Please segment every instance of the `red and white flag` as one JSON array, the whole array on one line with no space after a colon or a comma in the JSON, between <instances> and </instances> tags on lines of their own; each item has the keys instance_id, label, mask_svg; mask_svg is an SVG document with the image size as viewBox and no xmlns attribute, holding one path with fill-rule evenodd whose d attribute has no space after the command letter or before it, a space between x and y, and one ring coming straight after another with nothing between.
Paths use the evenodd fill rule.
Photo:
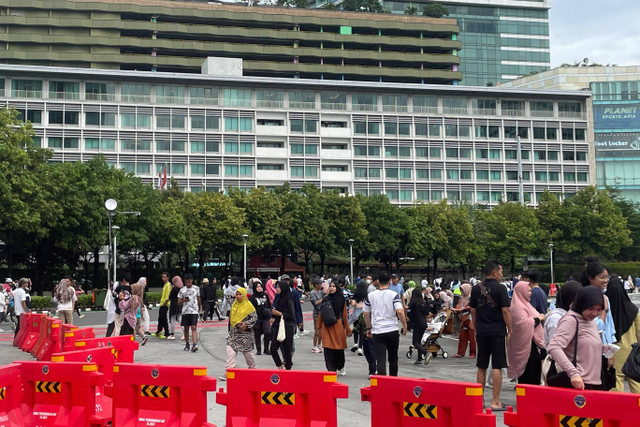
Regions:
<instances>
[{"instance_id":1,"label":"red and white flag","mask_svg":"<svg viewBox=\"0 0 640 427\"><path fill-rule=\"evenodd\" d=\"M165 163L164 168L164 174L162 182L162 187L161 187L164 191L167 187L167 167Z\"/></svg>"}]
</instances>

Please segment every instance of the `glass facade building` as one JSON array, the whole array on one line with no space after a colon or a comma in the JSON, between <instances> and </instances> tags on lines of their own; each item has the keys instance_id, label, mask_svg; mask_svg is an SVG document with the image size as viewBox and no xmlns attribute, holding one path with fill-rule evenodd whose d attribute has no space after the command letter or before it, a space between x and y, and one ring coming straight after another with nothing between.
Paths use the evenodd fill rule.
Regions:
<instances>
[{"instance_id":1,"label":"glass facade building","mask_svg":"<svg viewBox=\"0 0 640 427\"><path fill-rule=\"evenodd\" d=\"M590 93L582 91L538 91L440 85L354 82L248 77L218 77L205 75L0 65L0 103L18 110L21 118L33 123L37 144L54 150L52 161L86 161L102 153L110 165L132 173L153 184L164 167L183 189L195 192L280 186L288 181L294 190L306 183L348 194L386 194L392 202L401 205L444 200L494 205L502 201L518 201L518 158L522 161L525 202L535 205L545 189L562 196L594 183L588 137L593 131L586 109ZM521 138L521 150L518 154L517 136Z\"/></svg>"},{"instance_id":2,"label":"glass facade building","mask_svg":"<svg viewBox=\"0 0 640 427\"><path fill-rule=\"evenodd\" d=\"M436 2L446 6L450 12L448 18L456 19L460 28L458 39L462 42L463 47L459 54L461 61L459 69L463 74L462 85L487 86L513 80L531 73L548 70L550 66L549 19L550 0L443 0ZM394 13L403 14L408 6L417 7L420 14L424 5L431 2L426 0L408 1L392 1L382 0L383 5Z\"/></svg>"}]
</instances>

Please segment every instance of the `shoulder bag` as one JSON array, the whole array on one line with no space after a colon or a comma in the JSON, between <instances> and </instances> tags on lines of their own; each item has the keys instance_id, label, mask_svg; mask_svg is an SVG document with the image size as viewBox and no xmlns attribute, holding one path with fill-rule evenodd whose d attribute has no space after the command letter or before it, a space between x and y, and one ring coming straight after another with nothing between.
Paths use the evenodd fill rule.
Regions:
<instances>
[{"instance_id":1,"label":"shoulder bag","mask_svg":"<svg viewBox=\"0 0 640 427\"><path fill-rule=\"evenodd\" d=\"M562 371L558 372L559 368L550 356L547 356L550 362L546 377L546 382L548 386L566 388L574 388L571 384L571 379L566 372ZM576 318L576 328L575 339L574 354L572 364L577 367L578 330L579 322Z\"/></svg>"},{"instance_id":2,"label":"shoulder bag","mask_svg":"<svg viewBox=\"0 0 640 427\"><path fill-rule=\"evenodd\" d=\"M627 376L632 379L636 381L640 381L640 347L638 343L633 343L630 353L627 359L622 368L622 372Z\"/></svg>"}]
</instances>

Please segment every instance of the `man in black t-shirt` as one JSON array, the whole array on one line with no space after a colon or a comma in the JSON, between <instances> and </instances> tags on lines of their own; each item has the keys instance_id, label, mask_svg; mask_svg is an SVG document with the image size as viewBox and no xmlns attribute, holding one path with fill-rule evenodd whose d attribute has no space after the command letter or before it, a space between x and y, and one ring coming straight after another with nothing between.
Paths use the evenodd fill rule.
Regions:
<instances>
[{"instance_id":1,"label":"man in black t-shirt","mask_svg":"<svg viewBox=\"0 0 640 427\"><path fill-rule=\"evenodd\" d=\"M503 268L497 261L488 261L484 269L486 278L483 282L472 288L470 303L473 327L476 333L477 349L477 381L484 386L486 382L486 372L491 358L493 374L493 394L491 405L492 411L502 411L506 409L500 401L500 394L502 382L502 368L509 367L506 346L511 336L511 324L510 301L506 287L500 284Z\"/></svg>"}]
</instances>

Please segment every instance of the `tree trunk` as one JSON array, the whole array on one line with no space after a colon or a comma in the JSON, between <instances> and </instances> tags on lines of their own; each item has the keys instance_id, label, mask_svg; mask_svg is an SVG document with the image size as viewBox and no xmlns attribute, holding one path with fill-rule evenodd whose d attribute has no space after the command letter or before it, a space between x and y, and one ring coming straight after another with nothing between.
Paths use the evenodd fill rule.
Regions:
<instances>
[{"instance_id":1,"label":"tree trunk","mask_svg":"<svg viewBox=\"0 0 640 427\"><path fill-rule=\"evenodd\" d=\"M320 274L323 275L325 271L325 266L326 254L324 253L320 253L321 267Z\"/></svg>"},{"instance_id":2,"label":"tree trunk","mask_svg":"<svg viewBox=\"0 0 640 427\"><path fill-rule=\"evenodd\" d=\"M438 260L438 256L436 255L435 254L433 258L434 262L434 266L433 269L434 281L437 277L437 272Z\"/></svg>"},{"instance_id":3,"label":"tree trunk","mask_svg":"<svg viewBox=\"0 0 640 427\"><path fill-rule=\"evenodd\" d=\"M513 253L511 253L510 261L511 267L511 275L512 277L515 276L515 258Z\"/></svg>"}]
</instances>

